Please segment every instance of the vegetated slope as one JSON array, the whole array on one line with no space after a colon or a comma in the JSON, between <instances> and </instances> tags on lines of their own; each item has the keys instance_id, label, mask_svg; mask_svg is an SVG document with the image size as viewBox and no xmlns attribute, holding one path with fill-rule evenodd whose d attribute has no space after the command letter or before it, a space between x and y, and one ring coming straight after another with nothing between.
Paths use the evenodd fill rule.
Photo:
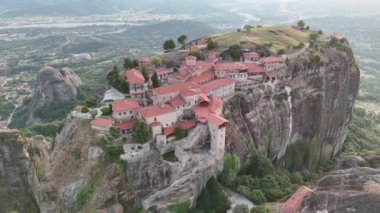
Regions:
<instances>
[{"instance_id":1,"label":"vegetated slope","mask_svg":"<svg viewBox=\"0 0 380 213\"><path fill-rule=\"evenodd\" d=\"M288 26L275 26L271 27L262 27L250 28L247 30L243 30L243 29L239 32L233 32L217 34L210 37L218 43L218 49L228 48L230 46L236 44L240 44L243 48L248 48L255 44L267 45L271 51L276 52L281 49L288 49L294 46L298 46L300 42L307 42L309 38L310 31L300 31L292 28Z\"/></svg>"}]
</instances>

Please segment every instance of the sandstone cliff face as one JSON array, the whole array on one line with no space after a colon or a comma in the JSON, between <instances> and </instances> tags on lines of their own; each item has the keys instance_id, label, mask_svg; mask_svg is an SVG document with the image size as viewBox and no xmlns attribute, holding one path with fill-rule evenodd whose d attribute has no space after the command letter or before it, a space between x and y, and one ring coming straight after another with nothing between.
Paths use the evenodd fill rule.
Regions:
<instances>
[{"instance_id":1,"label":"sandstone cliff face","mask_svg":"<svg viewBox=\"0 0 380 213\"><path fill-rule=\"evenodd\" d=\"M380 169L362 168L352 168L333 172L320 180L317 189L309 196L304 199L304 207L302 213L327 212L334 212L338 213L355 212L367 213L374 212L380 212Z\"/></svg>"},{"instance_id":2,"label":"sandstone cliff face","mask_svg":"<svg viewBox=\"0 0 380 213\"><path fill-rule=\"evenodd\" d=\"M341 149L342 144L347 136L348 126L352 114L354 102L358 93L360 74L351 50L341 51L327 47L320 63L311 63L306 54L290 62L289 69L289 75L285 81L277 83L270 83L256 87L248 94L244 94L234 98L227 103L225 114L232 121L228 131L227 142L228 149L237 153L244 159L249 155L248 145L253 141L260 152L274 158L281 158L284 154L288 144L300 139L309 139L316 138L320 145L324 158L329 159Z\"/></svg>"},{"instance_id":3,"label":"sandstone cliff face","mask_svg":"<svg viewBox=\"0 0 380 213\"><path fill-rule=\"evenodd\" d=\"M0 130L0 137L0 201L1 211L8 212L14 211L23 212L39 212L40 191L38 177L43 169L43 162L47 161L47 153L45 152L47 144L41 138L28 140L18 131L4 130Z\"/></svg>"},{"instance_id":4,"label":"sandstone cliff face","mask_svg":"<svg viewBox=\"0 0 380 213\"><path fill-rule=\"evenodd\" d=\"M37 81L33 97L28 107L28 122L33 122L36 118L33 117L35 110L39 107L54 100L62 101L66 101L75 98L78 92L78 87L83 84L81 80L74 72L74 71L68 68L64 68L60 70L47 66L40 71L37 76Z\"/></svg>"}]
</instances>

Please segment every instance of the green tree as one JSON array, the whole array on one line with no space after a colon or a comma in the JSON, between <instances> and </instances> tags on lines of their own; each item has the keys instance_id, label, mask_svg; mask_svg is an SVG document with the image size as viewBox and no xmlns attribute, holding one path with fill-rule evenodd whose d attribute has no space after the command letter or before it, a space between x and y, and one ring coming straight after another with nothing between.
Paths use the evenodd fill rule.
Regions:
<instances>
[{"instance_id":1,"label":"green tree","mask_svg":"<svg viewBox=\"0 0 380 213\"><path fill-rule=\"evenodd\" d=\"M97 100L93 98L88 98L85 103L85 105L89 108L93 108L97 106Z\"/></svg>"},{"instance_id":2,"label":"green tree","mask_svg":"<svg viewBox=\"0 0 380 213\"><path fill-rule=\"evenodd\" d=\"M315 43L318 39L319 38L319 34L317 33L311 33L309 37L310 41L311 42Z\"/></svg>"},{"instance_id":3,"label":"green tree","mask_svg":"<svg viewBox=\"0 0 380 213\"><path fill-rule=\"evenodd\" d=\"M305 29L304 28L306 24L303 20L299 20L297 23L298 27L300 27L301 29Z\"/></svg>"},{"instance_id":4,"label":"green tree","mask_svg":"<svg viewBox=\"0 0 380 213\"><path fill-rule=\"evenodd\" d=\"M110 104L109 106L101 108L102 116L108 116L112 115L112 105Z\"/></svg>"},{"instance_id":5,"label":"green tree","mask_svg":"<svg viewBox=\"0 0 380 213\"><path fill-rule=\"evenodd\" d=\"M240 160L238 156L236 154L232 153L229 153L224 156L224 167L220 175L220 181L224 184L228 186L231 186L236 177L237 174L240 168Z\"/></svg>"},{"instance_id":6,"label":"green tree","mask_svg":"<svg viewBox=\"0 0 380 213\"><path fill-rule=\"evenodd\" d=\"M185 137L186 137L187 133L186 130L179 126L175 128L175 130L174 134L176 138L177 139L181 139Z\"/></svg>"},{"instance_id":7,"label":"green tree","mask_svg":"<svg viewBox=\"0 0 380 213\"><path fill-rule=\"evenodd\" d=\"M186 35L181 35L181 36L177 38L178 43L182 45L183 47L186 43L187 37Z\"/></svg>"},{"instance_id":8,"label":"green tree","mask_svg":"<svg viewBox=\"0 0 380 213\"><path fill-rule=\"evenodd\" d=\"M151 79L153 88L158 88L160 85L157 73L155 71L154 74L153 74Z\"/></svg>"},{"instance_id":9,"label":"green tree","mask_svg":"<svg viewBox=\"0 0 380 213\"><path fill-rule=\"evenodd\" d=\"M81 110L82 113L88 113L89 111L88 107L87 106L83 106Z\"/></svg>"},{"instance_id":10,"label":"green tree","mask_svg":"<svg viewBox=\"0 0 380 213\"><path fill-rule=\"evenodd\" d=\"M144 143L150 140L151 138L151 133L149 128L147 124L144 120L138 120L133 126L133 138L140 143Z\"/></svg>"},{"instance_id":11,"label":"green tree","mask_svg":"<svg viewBox=\"0 0 380 213\"><path fill-rule=\"evenodd\" d=\"M207 46L208 50L213 50L217 48L218 47L218 43L215 41L213 41L210 37L207 42Z\"/></svg>"},{"instance_id":12,"label":"green tree","mask_svg":"<svg viewBox=\"0 0 380 213\"><path fill-rule=\"evenodd\" d=\"M115 126L111 126L110 130L110 134L114 137L118 137L120 134L120 129L119 128Z\"/></svg>"},{"instance_id":13,"label":"green tree","mask_svg":"<svg viewBox=\"0 0 380 213\"><path fill-rule=\"evenodd\" d=\"M110 85L119 91L123 93L128 93L128 87L124 77L120 75L118 68L115 64L112 71L108 73L107 78L108 84Z\"/></svg>"},{"instance_id":14,"label":"green tree","mask_svg":"<svg viewBox=\"0 0 380 213\"><path fill-rule=\"evenodd\" d=\"M164 50L171 50L176 48L175 42L171 39L167 40L166 40L163 45Z\"/></svg>"},{"instance_id":15,"label":"green tree","mask_svg":"<svg viewBox=\"0 0 380 213\"><path fill-rule=\"evenodd\" d=\"M285 50L284 49L280 49L277 53L278 55L282 55L285 54Z\"/></svg>"},{"instance_id":16,"label":"green tree","mask_svg":"<svg viewBox=\"0 0 380 213\"><path fill-rule=\"evenodd\" d=\"M302 185L304 181L303 178L302 174L299 172L294 172L290 175L290 179L293 184L295 184Z\"/></svg>"},{"instance_id":17,"label":"green tree","mask_svg":"<svg viewBox=\"0 0 380 213\"><path fill-rule=\"evenodd\" d=\"M196 205L196 209L203 210L206 212L224 213L230 208L230 204L228 199L219 183L218 183L214 177L212 177L207 183L205 188L202 191L200 195L197 199Z\"/></svg>"},{"instance_id":18,"label":"green tree","mask_svg":"<svg viewBox=\"0 0 380 213\"><path fill-rule=\"evenodd\" d=\"M136 59L126 58L124 60L124 69L130 69L138 67L139 64L137 60Z\"/></svg>"},{"instance_id":19,"label":"green tree","mask_svg":"<svg viewBox=\"0 0 380 213\"><path fill-rule=\"evenodd\" d=\"M149 80L149 76L148 69L146 66L144 66L141 68L141 72L146 82L147 81Z\"/></svg>"},{"instance_id":20,"label":"green tree","mask_svg":"<svg viewBox=\"0 0 380 213\"><path fill-rule=\"evenodd\" d=\"M253 202L258 205L262 204L266 202L266 199L264 193L260 190L254 190L250 191L246 197Z\"/></svg>"},{"instance_id":21,"label":"green tree","mask_svg":"<svg viewBox=\"0 0 380 213\"><path fill-rule=\"evenodd\" d=\"M255 154L251 159L250 163L248 167L247 172L253 176L258 177L263 177L268 174L272 174L273 173L275 169L272 163L269 159L264 156L260 154Z\"/></svg>"},{"instance_id":22,"label":"green tree","mask_svg":"<svg viewBox=\"0 0 380 213\"><path fill-rule=\"evenodd\" d=\"M231 56L232 59L236 61L240 60L240 59L242 52L240 45L236 45L238 44L230 46L228 51L230 56Z\"/></svg>"},{"instance_id":23,"label":"green tree","mask_svg":"<svg viewBox=\"0 0 380 213\"><path fill-rule=\"evenodd\" d=\"M163 65L163 59L161 57L155 56L156 57L152 57L152 63L157 67L159 67Z\"/></svg>"}]
</instances>

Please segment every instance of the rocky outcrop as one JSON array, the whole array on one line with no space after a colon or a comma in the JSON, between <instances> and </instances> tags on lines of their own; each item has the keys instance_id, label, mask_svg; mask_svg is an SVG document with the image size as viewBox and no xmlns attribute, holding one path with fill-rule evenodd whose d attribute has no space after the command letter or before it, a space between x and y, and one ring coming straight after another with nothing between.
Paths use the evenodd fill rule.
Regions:
<instances>
[{"instance_id":1,"label":"rocky outcrop","mask_svg":"<svg viewBox=\"0 0 380 213\"><path fill-rule=\"evenodd\" d=\"M5 212L11 212L15 211L20 212L40 212L39 204L40 198L39 177L42 178L45 161L47 161L46 142L39 137L36 137L28 141L21 132L10 130L0 130L0 202L1 210Z\"/></svg>"},{"instance_id":2,"label":"rocky outcrop","mask_svg":"<svg viewBox=\"0 0 380 213\"><path fill-rule=\"evenodd\" d=\"M37 75L37 81L32 100L30 102L28 106L28 123L32 122L39 119L34 117L34 113L37 108L53 101L67 101L72 99L76 97L78 92L78 87L83 84L81 80L74 72L74 71L68 68L64 68L59 70L52 67L47 66L42 69Z\"/></svg>"},{"instance_id":3,"label":"rocky outcrop","mask_svg":"<svg viewBox=\"0 0 380 213\"><path fill-rule=\"evenodd\" d=\"M343 51L326 47L324 55L319 63L310 62L307 52L290 62L288 76L284 81L271 83L256 87L246 94L234 98L226 104L225 116L232 120L227 137L227 146L230 150L238 153L243 158L248 156L248 148L253 141L260 152L274 158L281 158L284 154L288 144L301 139L308 140L314 138L319 142L324 159L329 159L339 151L347 135L349 122L352 115L353 105L357 95L359 86L360 73L350 49Z\"/></svg>"},{"instance_id":4,"label":"rocky outcrop","mask_svg":"<svg viewBox=\"0 0 380 213\"><path fill-rule=\"evenodd\" d=\"M304 199L304 206L303 213L330 212L342 213L351 212L358 212L365 213L380 212L380 170L361 167L357 168L352 168L345 170L341 170L333 172L320 180L317 189L309 196Z\"/></svg>"}]
</instances>

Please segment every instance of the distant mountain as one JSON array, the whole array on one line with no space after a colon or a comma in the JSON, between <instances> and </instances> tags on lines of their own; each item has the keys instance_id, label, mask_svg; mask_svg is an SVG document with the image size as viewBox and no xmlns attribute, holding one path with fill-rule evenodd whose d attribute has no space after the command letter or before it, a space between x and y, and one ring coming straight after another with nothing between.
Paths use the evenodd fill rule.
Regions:
<instances>
[{"instance_id":1,"label":"distant mountain","mask_svg":"<svg viewBox=\"0 0 380 213\"><path fill-rule=\"evenodd\" d=\"M115 0L52 0L48 1L44 0L0 0L0 7L2 10L1 17L28 16L38 15L53 16L59 16L63 15L70 16L80 16L96 14L105 14L112 13L118 10L126 9L127 7L126 3L121 1Z\"/></svg>"},{"instance_id":2,"label":"distant mountain","mask_svg":"<svg viewBox=\"0 0 380 213\"><path fill-rule=\"evenodd\" d=\"M135 26L124 32L126 36L150 38L153 40L159 41L170 38L175 39L182 34L186 34L189 40L212 34L219 32L219 30L211 26L198 21L182 20L173 20L169 21L162 22L155 24L140 26Z\"/></svg>"}]
</instances>

